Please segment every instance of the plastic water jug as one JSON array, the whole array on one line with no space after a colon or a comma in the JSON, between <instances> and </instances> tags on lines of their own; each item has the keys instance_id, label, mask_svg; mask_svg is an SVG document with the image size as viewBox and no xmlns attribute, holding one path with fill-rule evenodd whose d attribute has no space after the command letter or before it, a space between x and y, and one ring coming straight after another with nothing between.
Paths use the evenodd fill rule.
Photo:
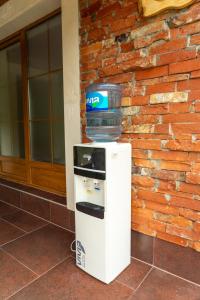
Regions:
<instances>
[{"instance_id":1,"label":"plastic water jug","mask_svg":"<svg viewBox=\"0 0 200 300\"><path fill-rule=\"evenodd\" d=\"M87 121L86 132L87 137L92 140L98 142L109 142L117 140L121 134L122 129L121 124L122 119L121 106L121 86L116 84L101 83L99 84L93 84L89 86L86 90L86 117Z\"/></svg>"}]
</instances>

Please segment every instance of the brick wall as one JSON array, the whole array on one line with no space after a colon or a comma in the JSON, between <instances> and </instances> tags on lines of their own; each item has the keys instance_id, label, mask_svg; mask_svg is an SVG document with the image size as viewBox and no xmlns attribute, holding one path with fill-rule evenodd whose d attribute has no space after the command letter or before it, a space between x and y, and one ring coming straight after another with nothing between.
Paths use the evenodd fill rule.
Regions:
<instances>
[{"instance_id":1,"label":"brick wall","mask_svg":"<svg viewBox=\"0 0 200 300\"><path fill-rule=\"evenodd\" d=\"M84 134L85 114L84 88L93 82L105 82L120 83L123 87L122 111L124 115L122 141L132 143L133 169L132 184L132 228L137 231L187 247L200 251L200 89L200 1L196 1L193 5L185 9L160 14L152 18L144 19L139 15L136 0L80 0L81 72L81 81L82 99L81 108L83 135L83 141L87 141Z\"/></svg>"}]
</instances>

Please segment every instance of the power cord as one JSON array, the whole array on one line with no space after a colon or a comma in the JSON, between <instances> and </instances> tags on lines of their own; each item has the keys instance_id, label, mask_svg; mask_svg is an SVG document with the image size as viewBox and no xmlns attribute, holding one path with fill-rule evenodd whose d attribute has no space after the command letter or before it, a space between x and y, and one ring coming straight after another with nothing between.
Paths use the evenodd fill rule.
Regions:
<instances>
[{"instance_id":1,"label":"power cord","mask_svg":"<svg viewBox=\"0 0 200 300\"><path fill-rule=\"evenodd\" d=\"M73 245L74 245L76 241L77 240L73 240L70 246L70 249L72 252L76 252L76 245L75 245L75 249L73 249Z\"/></svg>"}]
</instances>

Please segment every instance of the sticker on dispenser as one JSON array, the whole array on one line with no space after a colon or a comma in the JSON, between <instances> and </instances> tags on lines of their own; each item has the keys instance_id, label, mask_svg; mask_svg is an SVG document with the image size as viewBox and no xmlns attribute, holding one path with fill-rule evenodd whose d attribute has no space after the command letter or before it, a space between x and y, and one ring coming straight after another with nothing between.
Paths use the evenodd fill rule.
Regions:
<instances>
[{"instance_id":1,"label":"sticker on dispenser","mask_svg":"<svg viewBox=\"0 0 200 300\"><path fill-rule=\"evenodd\" d=\"M85 250L81 242L77 240L77 244L76 242L77 246L76 259L78 265L83 267L84 269L85 267Z\"/></svg>"},{"instance_id":2,"label":"sticker on dispenser","mask_svg":"<svg viewBox=\"0 0 200 300\"><path fill-rule=\"evenodd\" d=\"M87 112L91 111L108 110L108 92L106 91L99 91L97 92L88 92L86 95L86 110Z\"/></svg>"}]
</instances>

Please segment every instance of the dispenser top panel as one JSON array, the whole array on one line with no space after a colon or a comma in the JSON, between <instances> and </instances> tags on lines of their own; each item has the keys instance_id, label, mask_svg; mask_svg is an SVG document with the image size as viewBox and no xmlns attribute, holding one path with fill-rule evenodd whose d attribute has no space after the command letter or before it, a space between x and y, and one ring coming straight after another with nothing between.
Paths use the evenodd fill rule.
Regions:
<instances>
[{"instance_id":1,"label":"dispenser top panel","mask_svg":"<svg viewBox=\"0 0 200 300\"><path fill-rule=\"evenodd\" d=\"M105 150L104 148L92 147L88 147L74 146L74 166L88 169L98 170L105 171Z\"/></svg>"}]
</instances>

